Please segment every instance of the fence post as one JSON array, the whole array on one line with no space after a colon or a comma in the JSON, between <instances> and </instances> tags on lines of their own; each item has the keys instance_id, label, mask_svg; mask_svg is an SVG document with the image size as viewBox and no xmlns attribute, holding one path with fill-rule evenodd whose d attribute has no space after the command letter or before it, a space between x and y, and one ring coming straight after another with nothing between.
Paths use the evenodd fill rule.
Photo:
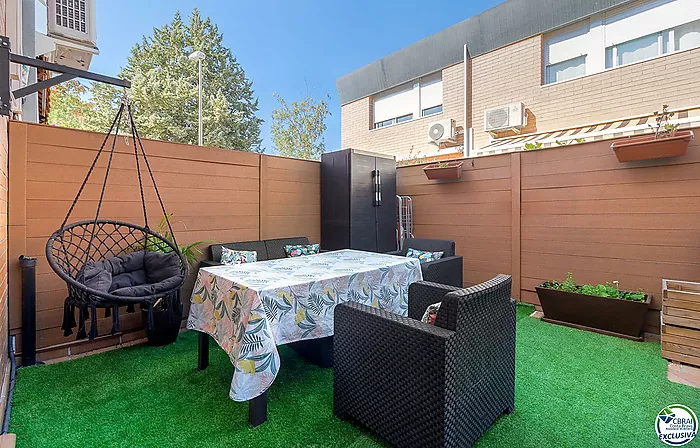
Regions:
<instances>
[{"instance_id":1,"label":"fence post","mask_svg":"<svg viewBox=\"0 0 700 448\"><path fill-rule=\"evenodd\" d=\"M30 366L36 364L36 265L37 259L20 255L19 260L22 277L22 366Z\"/></svg>"},{"instance_id":2,"label":"fence post","mask_svg":"<svg viewBox=\"0 0 700 448\"><path fill-rule=\"evenodd\" d=\"M511 232L511 261L512 289L511 296L519 300L521 299L521 152L515 152L511 154L511 203L512 209Z\"/></svg>"}]
</instances>

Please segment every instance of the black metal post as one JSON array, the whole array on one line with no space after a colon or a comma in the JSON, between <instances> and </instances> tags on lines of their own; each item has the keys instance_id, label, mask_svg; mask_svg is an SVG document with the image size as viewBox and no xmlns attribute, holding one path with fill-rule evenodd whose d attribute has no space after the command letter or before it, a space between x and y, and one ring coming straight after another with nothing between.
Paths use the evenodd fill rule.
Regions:
<instances>
[{"instance_id":1,"label":"black metal post","mask_svg":"<svg viewBox=\"0 0 700 448\"><path fill-rule=\"evenodd\" d=\"M36 262L36 258L27 257L20 255L19 260L21 269L22 281L22 366L31 366L36 364Z\"/></svg>"},{"instance_id":2,"label":"black metal post","mask_svg":"<svg viewBox=\"0 0 700 448\"><path fill-rule=\"evenodd\" d=\"M210 336L204 332L200 332L198 342L198 370L204 370L208 367L209 363L209 340Z\"/></svg>"},{"instance_id":3,"label":"black metal post","mask_svg":"<svg viewBox=\"0 0 700 448\"><path fill-rule=\"evenodd\" d=\"M10 41L8 37L0 36L0 115L9 116L11 111L10 100Z\"/></svg>"},{"instance_id":4,"label":"black metal post","mask_svg":"<svg viewBox=\"0 0 700 448\"><path fill-rule=\"evenodd\" d=\"M252 427L256 427L266 422L267 418L267 391L259 396L248 401L249 407L248 413L249 423Z\"/></svg>"}]
</instances>

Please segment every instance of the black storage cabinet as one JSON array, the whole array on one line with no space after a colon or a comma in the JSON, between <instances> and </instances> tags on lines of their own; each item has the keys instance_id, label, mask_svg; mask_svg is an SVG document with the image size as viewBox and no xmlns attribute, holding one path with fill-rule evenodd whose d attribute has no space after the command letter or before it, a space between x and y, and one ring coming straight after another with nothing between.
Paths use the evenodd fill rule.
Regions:
<instances>
[{"instance_id":1,"label":"black storage cabinet","mask_svg":"<svg viewBox=\"0 0 700 448\"><path fill-rule=\"evenodd\" d=\"M322 154L321 166L321 247L325 250L353 249L383 253L397 249L396 164L395 159L389 156L351 149Z\"/></svg>"}]
</instances>

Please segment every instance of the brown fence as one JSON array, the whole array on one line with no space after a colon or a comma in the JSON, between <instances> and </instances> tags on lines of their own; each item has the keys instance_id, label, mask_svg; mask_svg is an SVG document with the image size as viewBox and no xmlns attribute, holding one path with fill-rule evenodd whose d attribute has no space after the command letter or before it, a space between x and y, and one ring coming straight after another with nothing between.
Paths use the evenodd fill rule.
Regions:
<instances>
[{"instance_id":1,"label":"brown fence","mask_svg":"<svg viewBox=\"0 0 700 448\"><path fill-rule=\"evenodd\" d=\"M320 239L320 165L316 163L242 152L145 140L145 147L167 211L173 215L178 243L186 243L201 240L240 241L289 236L306 236L317 243ZM21 309L20 274L17 258L22 254L38 257L37 272L37 341L40 359L51 359L143 338L141 316L137 313L123 315L121 320L122 334L88 342L63 337L60 328L66 291L64 283L53 273L44 257L44 249L48 236L59 227L104 137L100 134L17 122L10 124L10 325L12 333L21 336ZM143 222L132 144L120 136L100 216L139 224ZM106 165L106 157L102 157L69 221L93 218ZM145 189L151 227L155 227L162 215L152 186ZM106 334L111 326L111 319L101 319L100 334ZM195 268L187 284L191 289Z\"/></svg>"},{"instance_id":2,"label":"brown fence","mask_svg":"<svg viewBox=\"0 0 700 448\"><path fill-rule=\"evenodd\" d=\"M594 284L617 280L626 289L642 288L654 296L646 327L646 331L659 332L659 312L661 305L661 279L700 280L700 140L695 138L687 155L672 159L620 164L610 149L610 141L589 143L536 151L492 156L463 161L466 170L459 181L440 183L426 180L421 166L399 168L398 192L413 197L416 236L455 239L459 254L464 255L464 273L467 285L481 282L498 273L508 273L514 276L513 294L524 301L539 304L534 287L545 279L563 279L571 271L577 281Z\"/></svg>"},{"instance_id":3,"label":"brown fence","mask_svg":"<svg viewBox=\"0 0 700 448\"><path fill-rule=\"evenodd\" d=\"M428 182L419 165L398 169L398 192L413 197L416 236L454 239L463 258L466 284L481 282L501 272L514 275L514 297L537 304L534 286L547 278L562 279L571 271L579 282L594 283L617 280L626 289L642 288L655 296L646 329L658 333L661 279L697 280L700 276L700 148L697 139L683 158L620 165L610 150L610 142L586 143L567 147L465 160L465 171L459 182ZM318 163L248 153L146 140L146 146L165 204L174 217L179 243L200 240L235 241L302 235L320 241L320 167ZM20 274L17 259L22 254L38 257L37 307L39 359L56 358L143 338L140 315L123 315L122 334L79 342L63 337L60 329L65 286L50 269L43 255L47 238L60 224L104 136L100 134L14 122L10 126L9 235L10 329L21 338ZM132 148L120 137L101 216L138 223L142 220ZM106 161L102 159L70 221L93 218ZM152 227L160 219L153 188L146 189ZM111 320L100 321L102 334L110 330Z\"/></svg>"}]
</instances>

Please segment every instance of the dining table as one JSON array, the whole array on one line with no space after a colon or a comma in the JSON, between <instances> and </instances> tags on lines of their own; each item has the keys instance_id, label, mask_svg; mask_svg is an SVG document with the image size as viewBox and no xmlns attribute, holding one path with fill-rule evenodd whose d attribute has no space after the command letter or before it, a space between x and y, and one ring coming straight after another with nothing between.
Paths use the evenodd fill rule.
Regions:
<instances>
[{"instance_id":1,"label":"dining table","mask_svg":"<svg viewBox=\"0 0 700 448\"><path fill-rule=\"evenodd\" d=\"M232 400L249 403L249 423L256 427L267 420L267 392L281 368L277 346L327 338L332 341L335 305L348 301L356 302L406 316L408 311L408 291L410 284L423 280L419 259L346 249L310 255L240 264L199 268L191 297L187 329L199 331L198 367L201 371L208 366L210 337L226 352L234 369L229 394Z\"/></svg>"}]
</instances>

